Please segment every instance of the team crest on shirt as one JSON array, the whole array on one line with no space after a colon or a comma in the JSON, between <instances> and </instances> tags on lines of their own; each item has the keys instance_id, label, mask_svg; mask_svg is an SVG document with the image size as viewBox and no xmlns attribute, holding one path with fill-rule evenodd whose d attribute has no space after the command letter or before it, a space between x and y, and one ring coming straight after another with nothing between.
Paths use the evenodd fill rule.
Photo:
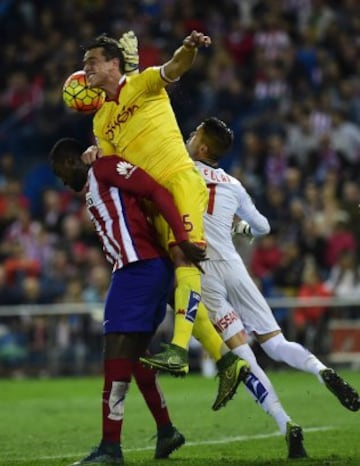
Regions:
<instances>
[{"instance_id":1,"label":"team crest on shirt","mask_svg":"<svg viewBox=\"0 0 360 466\"><path fill-rule=\"evenodd\" d=\"M137 167L126 161L119 161L117 164L116 169L119 175L123 176L127 179L129 178L136 169Z\"/></svg>"},{"instance_id":2,"label":"team crest on shirt","mask_svg":"<svg viewBox=\"0 0 360 466\"><path fill-rule=\"evenodd\" d=\"M86 199L86 206L89 208L93 206L94 205L94 201L93 200L90 192L87 192L85 197Z\"/></svg>"}]
</instances>

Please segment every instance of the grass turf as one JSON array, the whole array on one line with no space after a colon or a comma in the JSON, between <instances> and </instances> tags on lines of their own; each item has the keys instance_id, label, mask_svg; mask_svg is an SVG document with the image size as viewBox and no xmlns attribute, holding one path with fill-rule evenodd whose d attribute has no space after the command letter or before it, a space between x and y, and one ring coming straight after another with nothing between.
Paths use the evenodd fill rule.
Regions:
<instances>
[{"instance_id":1,"label":"grass turf","mask_svg":"<svg viewBox=\"0 0 360 466\"><path fill-rule=\"evenodd\" d=\"M279 435L274 420L257 407L241 386L235 399L219 412L213 412L210 408L214 398L217 384L214 380L192 375L183 380L161 375L160 382L167 399L173 422L186 437L187 444L171 456L170 460L161 460L160 465L183 466L217 465L228 466L278 466L285 465L360 466L360 433L359 412L353 413L343 408L332 394L312 376L295 371L269 373L272 381L284 406L294 421L302 425L305 431L305 443L309 459L287 460L285 440ZM87 454L90 448L98 443L100 436L100 395L102 383L100 378L70 378L45 380L0 380L0 466L17 466L67 465ZM159 465L159 461L153 461L155 425L134 383L127 397L123 435L123 449L127 465ZM360 389L360 373L341 371L342 375L356 387Z\"/></svg>"}]
</instances>

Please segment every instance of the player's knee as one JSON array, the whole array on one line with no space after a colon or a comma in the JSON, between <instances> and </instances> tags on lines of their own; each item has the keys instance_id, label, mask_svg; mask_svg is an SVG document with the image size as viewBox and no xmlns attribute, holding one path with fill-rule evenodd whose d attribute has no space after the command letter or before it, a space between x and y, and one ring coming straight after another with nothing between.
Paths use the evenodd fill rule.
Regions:
<instances>
[{"instance_id":1,"label":"player's knee","mask_svg":"<svg viewBox=\"0 0 360 466\"><path fill-rule=\"evenodd\" d=\"M110 333L105 336L104 353L104 359L132 359L136 360L139 356L138 339L136 334Z\"/></svg>"},{"instance_id":2,"label":"player's knee","mask_svg":"<svg viewBox=\"0 0 360 466\"><path fill-rule=\"evenodd\" d=\"M286 341L282 333L281 332L276 334L260 344L265 353L271 358L276 361L282 361L283 357L282 359L280 348L282 344Z\"/></svg>"}]
</instances>

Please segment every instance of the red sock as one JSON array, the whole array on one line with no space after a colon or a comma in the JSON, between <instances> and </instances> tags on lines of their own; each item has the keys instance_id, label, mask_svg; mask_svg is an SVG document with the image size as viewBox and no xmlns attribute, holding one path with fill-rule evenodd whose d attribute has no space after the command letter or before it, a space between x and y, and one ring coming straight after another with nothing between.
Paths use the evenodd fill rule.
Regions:
<instances>
[{"instance_id":1,"label":"red sock","mask_svg":"<svg viewBox=\"0 0 360 466\"><path fill-rule=\"evenodd\" d=\"M167 425L171 424L165 399L157 382L157 376L156 378L157 371L143 366L138 362L134 364L133 374L137 384L153 416L158 428Z\"/></svg>"},{"instance_id":2,"label":"red sock","mask_svg":"<svg viewBox=\"0 0 360 466\"><path fill-rule=\"evenodd\" d=\"M102 412L103 428L103 441L118 443L120 442L124 411L124 404L126 393L130 384L134 361L127 359L113 359L104 361L104 380Z\"/></svg>"}]
</instances>

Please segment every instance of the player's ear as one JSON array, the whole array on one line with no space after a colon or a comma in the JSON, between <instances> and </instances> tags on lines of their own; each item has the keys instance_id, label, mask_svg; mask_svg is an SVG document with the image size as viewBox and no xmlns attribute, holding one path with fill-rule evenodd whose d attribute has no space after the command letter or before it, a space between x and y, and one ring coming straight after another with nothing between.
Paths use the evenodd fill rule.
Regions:
<instances>
[{"instance_id":1,"label":"player's ear","mask_svg":"<svg viewBox=\"0 0 360 466\"><path fill-rule=\"evenodd\" d=\"M203 155L208 155L209 152L208 147L206 144L202 143L201 145L200 143L199 149L199 153Z\"/></svg>"}]
</instances>

